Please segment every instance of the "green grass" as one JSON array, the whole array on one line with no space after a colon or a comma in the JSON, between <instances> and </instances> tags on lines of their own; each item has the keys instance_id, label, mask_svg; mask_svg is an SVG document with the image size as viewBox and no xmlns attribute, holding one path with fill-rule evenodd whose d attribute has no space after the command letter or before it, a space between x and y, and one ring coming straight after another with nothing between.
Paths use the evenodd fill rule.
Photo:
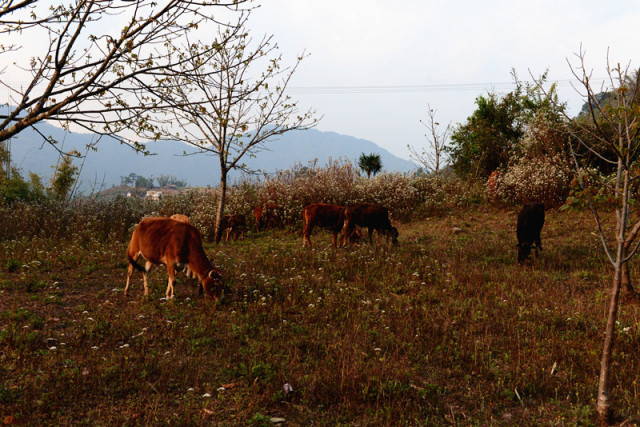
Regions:
<instances>
[{"instance_id":1,"label":"green grass","mask_svg":"<svg viewBox=\"0 0 640 427\"><path fill-rule=\"evenodd\" d=\"M515 261L515 212L477 207L449 216L400 224L400 246L392 248L378 244L336 250L330 247L330 233L316 231L313 249L302 249L300 233L277 230L247 235L245 241L205 246L209 255L225 274L226 298L216 305L198 296L195 284L181 276L174 301L165 302L166 270L156 266L150 276L151 297L143 298L142 277L134 274L130 298L123 298L126 243L102 244L97 242L11 241L11 253L0 252L0 266L4 266L0 289L0 417L13 416L23 424L188 424L269 425L272 417L285 418L290 425L488 425L595 425L595 395L611 268L606 264L588 216L547 212L541 256L520 267ZM615 354L612 399L621 421L640 421L640 312L637 305L621 304ZM631 276L640 277L634 264Z\"/></svg>"}]
</instances>

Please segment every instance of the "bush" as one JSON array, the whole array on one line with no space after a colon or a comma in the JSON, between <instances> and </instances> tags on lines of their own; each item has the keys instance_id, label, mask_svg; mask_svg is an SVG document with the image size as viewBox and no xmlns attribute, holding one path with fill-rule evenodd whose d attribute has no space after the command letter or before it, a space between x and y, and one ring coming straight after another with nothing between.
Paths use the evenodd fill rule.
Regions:
<instances>
[{"instance_id":1,"label":"bush","mask_svg":"<svg viewBox=\"0 0 640 427\"><path fill-rule=\"evenodd\" d=\"M254 207L268 203L274 205L276 226L298 229L302 224L302 209L308 204L321 202L345 205L360 202L378 203L388 208L392 221L406 221L416 216L441 215L451 209L481 200L475 188L446 173L441 177L393 173L383 173L369 180L358 175L354 165L346 160L329 161L325 167L317 167L315 163L279 172L261 181L243 181L228 188L224 214L244 214L251 223ZM110 200L98 200L87 198L78 198L71 201L48 199L33 201L18 200L11 202L0 198L0 240L40 237L78 239L84 242L95 241L127 241L136 225L142 218L150 216L169 216L177 213L189 216L190 222L200 230L206 240L213 240L219 195L219 189L202 189L182 192L156 201L147 199L120 197Z\"/></svg>"},{"instance_id":2,"label":"bush","mask_svg":"<svg viewBox=\"0 0 640 427\"><path fill-rule=\"evenodd\" d=\"M495 203L522 204L531 201L543 202L547 208L556 207L563 204L570 190L571 174L568 169L558 157L553 157L548 159L541 158L527 159L513 165L505 172L493 175L489 179L487 187L487 195L490 201Z\"/></svg>"}]
</instances>

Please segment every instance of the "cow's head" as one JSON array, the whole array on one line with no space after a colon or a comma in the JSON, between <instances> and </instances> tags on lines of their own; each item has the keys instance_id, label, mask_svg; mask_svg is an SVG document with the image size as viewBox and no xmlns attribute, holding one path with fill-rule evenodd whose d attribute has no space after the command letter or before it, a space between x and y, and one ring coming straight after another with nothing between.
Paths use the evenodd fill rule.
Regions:
<instances>
[{"instance_id":1,"label":"cow's head","mask_svg":"<svg viewBox=\"0 0 640 427\"><path fill-rule=\"evenodd\" d=\"M397 228L392 226L390 229L386 230L385 234L389 237L394 245L398 245L398 239L399 233L397 229Z\"/></svg>"},{"instance_id":2,"label":"cow's head","mask_svg":"<svg viewBox=\"0 0 640 427\"><path fill-rule=\"evenodd\" d=\"M360 241L362 236L362 232L358 229L357 228L350 234L349 239L349 241L353 244L358 244Z\"/></svg>"},{"instance_id":3,"label":"cow's head","mask_svg":"<svg viewBox=\"0 0 640 427\"><path fill-rule=\"evenodd\" d=\"M222 293L222 279L219 269L214 268L203 278L202 283L204 291L215 301L215 300L219 299Z\"/></svg>"},{"instance_id":4,"label":"cow's head","mask_svg":"<svg viewBox=\"0 0 640 427\"><path fill-rule=\"evenodd\" d=\"M532 245L530 242L523 242L517 244L518 250L518 263L521 264L526 260L529 255L531 251Z\"/></svg>"}]
</instances>

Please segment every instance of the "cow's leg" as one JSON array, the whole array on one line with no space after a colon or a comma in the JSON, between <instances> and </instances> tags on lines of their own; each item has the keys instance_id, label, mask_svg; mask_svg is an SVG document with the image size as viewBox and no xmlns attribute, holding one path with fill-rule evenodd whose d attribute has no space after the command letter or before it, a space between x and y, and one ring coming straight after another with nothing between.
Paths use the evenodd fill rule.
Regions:
<instances>
[{"instance_id":1,"label":"cow's leg","mask_svg":"<svg viewBox=\"0 0 640 427\"><path fill-rule=\"evenodd\" d=\"M148 275L151 268L153 264L151 262L147 261L146 261L144 270L143 275L144 291L144 295L147 296L148 294Z\"/></svg>"},{"instance_id":2,"label":"cow's leg","mask_svg":"<svg viewBox=\"0 0 640 427\"><path fill-rule=\"evenodd\" d=\"M305 247L308 243L309 247L312 247L312 244L310 240L310 235L312 231L313 227L313 224L308 223L304 225L303 234L303 247ZM334 238L334 247L335 245L335 236Z\"/></svg>"},{"instance_id":3,"label":"cow's leg","mask_svg":"<svg viewBox=\"0 0 640 427\"><path fill-rule=\"evenodd\" d=\"M337 247L337 239L338 231L332 231L333 235L333 242L332 240L333 247Z\"/></svg>"},{"instance_id":4,"label":"cow's leg","mask_svg":"<svg viewBox=\"0 0 640 427\"><path fill-rule=\"evenodd\" d=\"M341 248L346 246L347 238L351 233L353 231L353 227L350 221L347 219L344 223L341 234L340 239L340 244Z\"/></svg>"},{"instance_id":5,"label":"cow's leg","mask_svg":"<svg viewBox=\"0 0 640 427\"><path fill-rule=\"evenodd\" d=\"M166 298L168 299L173 298L174 294L174 289L175 273L174 264L172 263L168 263L167 265L168 279L168 286L166 292Z\"/></svg>"},{"instance_id":6,"label":"cow's leg","mask_svg":"<svg viewBox=\"0 0 640 427\"><path fill-rule=\"evenodd\" d=\"M133 264L129 263L127 274L126 285L124 291L124 295L125 297L128 295L128 291L130 283L130 278L134 269L134 268Z\"/></svg>"},{"instance_id":7,"label":"cow's leg","mask_svg":"<svg viewBox=\"0 0 640 427\"><path fill-rule=\"evenodd\" d=\"M374 231L374 229L373 227L369 227L368 230L368 236L369 244L372 244L373 242L372 236Z\"/></svg>"}]
</instances>

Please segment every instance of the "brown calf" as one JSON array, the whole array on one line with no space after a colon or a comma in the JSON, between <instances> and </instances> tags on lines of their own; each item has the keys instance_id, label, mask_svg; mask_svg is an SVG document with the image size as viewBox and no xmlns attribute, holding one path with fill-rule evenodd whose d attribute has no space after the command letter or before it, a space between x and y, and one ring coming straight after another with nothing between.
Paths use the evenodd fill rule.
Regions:
<instances>
[{"instance_id":1,"label":"brown calf","mask_svg":"<svg viewBox=\"0 0 640 427\"><path fill-rule=\"evenodd\" d=\"M303 248L307 245L312 246L310 236L314 226L317 226L329 229L333 234L333 246L337 247L337 235L342 230L344 221L344 207L336 204L319 203L315 203L306 206L303 211ZM350 236L350 241L356 243L359 239L361 235L360 231L356 229Z\"/></svg>"},{"instance_id":2,"label":"brown calf","mask_svg":"<svg viewBox=\"0 0 640 427\"><path fill-rule=\"evenodd\" d=\"M275 211L277 206L274 202L268 202L258 206L254 209L255 225L256 232L258 232L265 227L274 228L276 221Z\"/></svg>"},{"instance_id":3,"label":"brown calf","mask_svg":"<svg viewBox=\"0 0 640 427\"><path fill-rule=\"evenodd\" d=\"M354 231L356 226L368 227L368 232L369 242L372 243L372 235L374 230L377 230L379 234L386 235L388 240L390 238L393 244L398 244L397 238L399 234L397 229L390 224L388 210L381 205L365 203L359 203L346 206L344 212L344 224L341 236L341 245L346 246L346 237L351 235Z\"/></svg>"},{"instance_id":4,"label":"brown calf","mask_svg":"<svg viewBox=\"0 0 640 427\"><path fill-rule=\"evenodd\" d=\"M225 241L228 241L231 234L234 236L234 240L238 240L238 235L242 239L244 239L244 233L246 229L246 220L244 215L239 214L237 215L224 215L222 219L222 231L226 230L226 237Z\"/></svg>"},{"instance_id":5,"label":"brown calf","mask_svg":"<svg viewBox=\"0 0 640 427\"><path fill-rule=\"evenodd\" d=\"M134 268L143 272L144 288L144 294L148 296L148 273L152 265L166 264L169 277L166 298L172 298L174 294L175 269L187 266L190 271L195 274L200 281L206 293L215 300L221 295L221 279L219 271L210 262L203 249L200 234L197 229L187 223L179 222L169 218L143 218L134 231L127 252L127 257L129 264L124 295L127 296L131 276ZM139 256L143 257L146 261L144 268L137 263Z\"/></svg>"}]
</instances>

